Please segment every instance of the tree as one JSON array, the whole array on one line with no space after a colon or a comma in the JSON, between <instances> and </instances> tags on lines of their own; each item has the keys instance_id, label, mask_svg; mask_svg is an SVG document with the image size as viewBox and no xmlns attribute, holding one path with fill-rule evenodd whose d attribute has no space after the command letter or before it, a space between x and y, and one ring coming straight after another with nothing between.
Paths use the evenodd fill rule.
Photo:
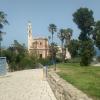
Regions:
<instances>
[{"instance_id":1,"label":"tree","mask_svg":"<svg viewBox=\"0 0 100 100\"><path fill-rule=\"evenodd\" d=\"M23 45L18 42L19 41L15 40L14 41L13 47L17 53L24 54L26 52L26 48L24 43Z\"/></svg>"},{"instance_id":2,"label":"tree","mask_svg":"<svg viewBox=\"0 0 100 100\"><path fill-rule=\"evenodd\" d=\"M51 43L50 48L49 46L50 58L53 57L53 65L55 62L55 66L54 70L56 70L56 57L58 50L57 44L55 43Z\"/></svg>"},{"instance_id":3,"label":"tree","mask_svg":"<svg viewBox=\"0 0 100 100\"><path fill-rule=\"evenodd\" d=\"M18 70L23 69L21 68L25 66L20 66L20 62L23 61L21 60L28 56L26 50L25 45L20 44L17 40L14 40L14 43L5 51L9 53L8 55L6 52L6 56L9 61L10 65L11 65L11 70L14 71L14 70ZM14 64L14 67L12 67L13 66Z\"/></svg>"},{"instance_id":4,"label":"tree","mask_svg":"<svg viewBox=\"0 0 100 100\"><path fill-rule=\"evenodd\" d=\"M65 41L65 47L64 51L65 49L64 54L64 60L66 56L65 56L67 52L66 53L66 48L67 50L68 46L70 43L71 38L73 31L71 28L66 28L68 29L64 29L64 33Z\"/></svg>"},{"instance_id":5,"label":"tree","mask_svg":"<svg viewBox=\"0 0 100 100\"><path fill-rule=\"evenodd\" d=\"M90 39L91 40L83 41L82 42L80 47L81 55L80 53L81 59L80 65L83 66L85 66L83 65L87 66L91 63L94 53L95 55L94 46L92 42L94 42Z\"/></svg>"},{"instance_id":6,"label":"tree","mask_svg":"<svg viewBox=\"0 0 100 100\"><path fill-rule=\"evenodd\" d=\"M79 55L79 41L77 40L73 40L75 39L71 40L69 45L68 46L68 50L70 53L72 58L73 58Z\"/></svg>"},{"instance_id":7,"label":"tree","mask_svg":"<svg viewBox=\"0 0 100 100\"><path fill-rule=\"evenodd\" d=\"M64 55L63 57L64 51L63 53L64 49L64 45L63 47L65 37L64 30L65 29L60 29L57 35L58 35L58 37L61 41L62 54L62 60L64 60Z\"/></svg>"},{"instance_id":8,"label":"tree","mask_svg":"<svg viewBox=\"0 0 100 100\"><path fill-rule=\"evenodd\" d=\"M2 35L6 33L4 31L3 33L1 29L3 29L4 25L8 23L7 19L6 18L7 15L2 11L0 11L0 57L1 55L1 42L3 39L2 40Z\"/></svg>"},{"instance_id":9,"label":"tree","mask_svg":"<svg viewBox=\"0 0 100 100\"><path fill-rule=\"evenodd\" d=\"M95 25L93 33L93 37L96 47L98 47L100 51L100 21L97 21Z\"/></svg>"},{"instance_id":10,"label":"tree","mask_svg":"<svg viewBox=\"0 0 100 100\"><path fill-rule=\"evenodd\" d=\"M2 53L3 56L6 56L9 66L9 70L12 71L20 70L32 68L33 68L37 67L35 66L37 62L37 58L36 55L35 57L36 53L33 54L33 52L30 56L28 53L26 49L26 48L25 44L21 44L16 40L15 39L13 45L9 46L8 48L3 50Z\"/></svg>"},{"instance_id":11,"label":"tree","mask_svg":"<svg viewBox=\"0 0 100 100\"><path fill-rule=\"evenodd\" d=\"M89 40L87 39L91 37L88 37L91 35L93 28L94 24L93 11L88 9L89 8L81 8L77 10L73 15L73 20L77 25L80 30L81 30L81 35L80 33L79 39L84 41L85 40Z\"/></svg>"},{"instance_id":12,"label":"tree","mask_svg":"<svg viewBox=\"0 0 100 100\"><path fill-rule=\"evenodd\" d=\"M64 33L65 41L65 47L67 47L69 45L73 31L71 28L66 28L68 29L64 29Z\"/></svg>"},{"instance_id":13,"label":"tree","mask_svg":"<svg viewBox=\"0 0 100 100\"><path fill-rule=\"evenodd\" d=\"M94 55L94 49L93 42L90 36L91 35L92 35L93 28L94 24L93 11L88 9L89 8L81 8L77 10L73 15L73 21L77 24L78 28L82 31L81 32L79 36L79 38L81 45L81 53L80 51L81 55L81 65L89 65L90 64L92 59Z\"/></svg>"},{"instance_id":14,"label":"tree","mask_svg":"<svg viewBox=\"0 0 100 100\"><path fill-rule=\"evenodd\" d=\"M57 30L57 28L55 24L49 24L49 31L51 32L52 36L52 44L53 42L53 38L54 32L58 31Z\"/></svg>"},{"instance_id":15,"label":"tree","mask_svg":"<svg viewBox=\"0 0 100 100\"><path fill-rule=\"evenodd\" d=\"M57 30L57 28L55 24L49 24L49 31L51 32L52 38L52 45L53 43L53 38L54 32L58 31ZM54 61L53 54L53 47L52 49L52 65Z\"/></svg>"}]
</instances>

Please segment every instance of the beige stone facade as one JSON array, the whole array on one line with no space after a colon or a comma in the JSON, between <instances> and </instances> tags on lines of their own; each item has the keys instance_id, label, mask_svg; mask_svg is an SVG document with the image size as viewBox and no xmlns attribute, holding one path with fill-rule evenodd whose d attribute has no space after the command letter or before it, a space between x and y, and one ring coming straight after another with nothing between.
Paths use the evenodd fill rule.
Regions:
<instances>
[{"instance_id":1,"label":"beige stone facade","mask_svg":"<svg viewBox=\"0 0 100 100\"><path fill-rule=\"evenodd\" d=\"M41 38L33 38L32 33L32 25L29 21L28 26L28 30L27 28L28 34L28 52L31 54L32 53L36 54L39 58L46 58L49 54L49 48L48 39L40 37Z\"/></svg>"}]
</instances>

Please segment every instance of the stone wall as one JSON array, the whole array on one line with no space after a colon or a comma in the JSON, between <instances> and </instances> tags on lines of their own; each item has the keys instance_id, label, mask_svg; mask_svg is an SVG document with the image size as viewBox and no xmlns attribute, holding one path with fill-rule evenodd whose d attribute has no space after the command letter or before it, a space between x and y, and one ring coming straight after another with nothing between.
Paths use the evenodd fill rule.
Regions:
<instances>
[{"instance_id":1,"label":"stone wall","mask_svg":"<svg viewBox=\"0 0 100 100\"><path fill-rule=\"evenodd\" d=\"M49 84L53 91L57 99L58 100L94 100L90 98L85 94L81 91L76 88L61 78L55 73L51 71L49 71L48 74L48 78L47 79L49 83Z\"/></svg>"}]
</instances>

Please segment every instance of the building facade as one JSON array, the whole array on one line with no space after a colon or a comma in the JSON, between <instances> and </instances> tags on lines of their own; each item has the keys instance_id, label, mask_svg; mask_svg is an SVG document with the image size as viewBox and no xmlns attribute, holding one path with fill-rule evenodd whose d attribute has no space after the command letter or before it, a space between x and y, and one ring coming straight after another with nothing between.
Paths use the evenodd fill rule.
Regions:
<instances>
[{"instance_id":1,"label":"building facade","mask_svg":"<svg viewBox=\"0 0 100 100\"><path fill-rule=\"evenodd\" d=\"M30 21L28 24L27 32L28 34L28 50L29 54L33 53L37 55L37 57L41 58L45 58L48 57L49 53L49 48L48 39L40 37L41 38L33 38L32 33L32 25Z\"/></svg>"}]
</instances>

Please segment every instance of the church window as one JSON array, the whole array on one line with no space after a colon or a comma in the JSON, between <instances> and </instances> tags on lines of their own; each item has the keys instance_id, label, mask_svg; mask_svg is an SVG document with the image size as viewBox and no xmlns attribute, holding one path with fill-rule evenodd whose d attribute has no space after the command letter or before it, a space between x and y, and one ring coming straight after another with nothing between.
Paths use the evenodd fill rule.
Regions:
<instances>
[{"instance_id":1,"label":"church window","mask_svg":"<svg viewBox=\"0 0 100 100\"><path fill-rule=\"evenodd\" d=\"M40 44L41 45L42 45L41 41Z\"/></svg>"},{"instance_id":2,"label":"church window","mask_svg":"<svg viewBox=\"0 0 100 100\"><path fill-rule=\"evenodd\" d=\"M40 54L40 58L42 58L42 54Z\"/></svg>"}]
</instances>

